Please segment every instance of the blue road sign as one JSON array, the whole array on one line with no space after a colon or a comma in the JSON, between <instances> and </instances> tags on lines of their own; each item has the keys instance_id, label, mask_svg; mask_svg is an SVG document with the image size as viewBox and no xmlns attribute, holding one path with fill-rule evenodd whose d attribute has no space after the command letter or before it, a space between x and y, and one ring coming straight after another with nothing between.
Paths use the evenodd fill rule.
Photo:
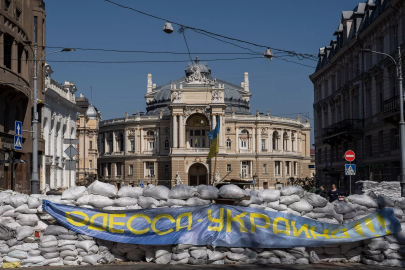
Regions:
<instances>
[{"instance_id":1,"label":"blue road sign","mask_svg":"<svg viewBox=\"0 0 405 270\"><path fill-rule=\"evenodd\" d=\"M345 164L345 175L356 175L356 165L354 164Z\"/></svg>"},{"instance_id":2,"label":"blue road sign","mask_svg":"<svg viewBox=\"0 0 405 270\"><path fill-rule=\"evenodd\" d=\"M142 180L140 180L140 187L144 188L144 181Z\"/></svg>"},{"instance_id":3,"label":"blue road sign","mask_svg":"<svg viewBox=\"0 0 405 270\"><path fill-rule=\"evenodd\" d=\"M22 136L22 122L18 121L15 121L15 135Z\"/></svg>"},{"instance_id":4,"label":"blue road sign","mask_svg":"<svg viewBox=\"0 0 405 270\"><path fill-rule=\"evenodd\" d=\"M22 137L20 136L15 135L14 138L14 149L18 150L22 150Z\"/></svg>"}]
</instances>

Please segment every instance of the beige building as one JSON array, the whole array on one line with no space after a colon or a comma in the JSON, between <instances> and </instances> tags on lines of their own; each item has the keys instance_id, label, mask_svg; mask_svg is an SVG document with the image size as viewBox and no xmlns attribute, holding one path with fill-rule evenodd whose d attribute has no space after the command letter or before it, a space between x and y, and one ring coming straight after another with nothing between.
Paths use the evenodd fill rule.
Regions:
<instances>
[{"instance_id":1,"label":"beige building","mask_svg":"<svg viewBox=\"0 0 405 270\"><path fill-rule=\"evenodd\" d=\"M253 116L250 112L250 100L252 95L250 91L248 73L244 74L244 81L240 86L218 79L214 79L208 66L199 62L197 58L194 64L186 68L184 77L158 87L152 81L152 74L148 75L146 99L147 106L146 113L138 112L131 116L127 115L123 118L100 121L99 140L98 144L100 155L98 162L99 176L119 186L124 181L126 185L130 184L139 185L141 179L146 183L161 184L169 186L173 185L177 172L184 184L193 185L213 183L214 159L206 160L211 145L206 133L214 128L220 115L220 125L219 150L216 169L221 179L239 179L256 181L256 185L265 188L275 188L276 182L287 183L287 178L310 176L310 124L307 118L303 123L300 117L293 119L271 116L269 110L266 115L257 111Z\"/></svg>"},{"instance_id":2,"label":"beige building","mask_svg":"<svg viewBox=\"0 0 405 270\"><path fill-rule=\"evenodd\" d=\"M101 113L92 105L88 101L81 93L80 97L76 97L76 104L81 108L81 112L77 114L76 136L79 141L79 145L77 145L78 154L76 158L77 161L76 166L76 181L81 181L85 179L97 179L97 165L98 153L97 148L98 136L99 122L101 119Z\"/></svg>"},{"instance_id":3,"label":"beige building","mask_svg":"<svg viewBox=\"0 0 405 270\"><path fill-rule=\"evenodd\" d=\"M329 186L333 183L337 184L341 191L349 191L349 178L345 176L344 170L346 162L343 157L345 152L350 149L356 153L356 159L357 171L356 176L352 176L352 191L355 187L354 183L358 180L397 181L399 175L400 157L398 124L399 120L399 91L394 62L388 57L380 54L361 52L361 48L397 56L399 45L404 56L405 28L405 0L378 0L358 4L352 11L342 11L341 21L337 22L338 28L334 33L336 37L329 45L320 49L318 66L311 79L314 84L314 100L316 163L316 174L320 184Z\"/></svg>"}]
</instances>

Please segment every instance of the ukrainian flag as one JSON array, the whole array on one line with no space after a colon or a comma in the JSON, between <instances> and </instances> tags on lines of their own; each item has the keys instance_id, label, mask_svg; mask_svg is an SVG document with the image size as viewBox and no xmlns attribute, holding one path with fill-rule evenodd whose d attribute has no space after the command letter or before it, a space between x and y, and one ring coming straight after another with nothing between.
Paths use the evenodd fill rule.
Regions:
<instances>
[{"instance_id":1,"label":"ukrainian flag","mask_svg":"<svg viewBox=\"0 0 405 270\"><path fill-rule=\"evenodd\" d=\"M218 120L215 129L207 133L208 138L211 140L211 145L209 153L207 157L207 159L210 159L216 156L216 155L219 151L219 144L218 139L219 141L220 122L220 116L218 116Z\"/></svg>"}]
</instances>

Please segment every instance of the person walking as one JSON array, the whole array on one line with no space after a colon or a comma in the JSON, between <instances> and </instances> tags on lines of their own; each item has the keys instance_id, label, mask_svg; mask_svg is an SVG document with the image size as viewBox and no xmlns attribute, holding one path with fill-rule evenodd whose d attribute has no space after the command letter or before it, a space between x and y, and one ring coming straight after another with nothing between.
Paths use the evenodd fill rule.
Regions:
<instances>
[{"instance_id":1,"label":"person walking","mask_svg":"<svg viewBox=\"0 0 405 270\"><path fill-rule=\"evenodd\" d=\"M319 195L324 198L327 199L328 195L327 191L325 190L324 186L320 186L320 191L319 189L318 195Z\"/></svg>"},{"instance_id":2,"label":"person walking","mask_svg":"<svg viewBox=\"0 0 405 270\"><path fill-rule=\"evenodd\" d=\"M328 192L330 202L332 202L336 200L338 200L340 193L341 192L337 189L335 184L332 184L332 188L329 192L329 194Z\"/></svg>"}]
</instances>

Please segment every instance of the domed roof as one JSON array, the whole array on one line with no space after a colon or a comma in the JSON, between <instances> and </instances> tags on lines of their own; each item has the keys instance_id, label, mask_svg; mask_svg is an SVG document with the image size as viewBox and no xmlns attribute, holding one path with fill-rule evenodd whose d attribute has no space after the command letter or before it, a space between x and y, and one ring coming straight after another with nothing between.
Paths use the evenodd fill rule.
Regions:
<instances>
[{"instance_id":1,"label":"domed roof","mask_svg":"<svg viewBox=\"0 0 405 270\"><path fill-rule=\"evenodd\" d=\"M197 69L199 69L201 73L202 73L208 76L211 75L211 70L208 66L201 63L200 62L198 56L197 56L195 61L194 64L190 65L185 69L185 73L187 77L194 73Z\"/></svg>"},{"instance_id":2,"label":"domed roof","mask_svg":"<svg viewBox=\"0 0 405 270\"><path fill-rule=\"evenodd\" d=\"M85 116L89 119L97 119L98 115L98 113L94 106L91 103L85 113Z\"/></svg>"}]
</instances>

